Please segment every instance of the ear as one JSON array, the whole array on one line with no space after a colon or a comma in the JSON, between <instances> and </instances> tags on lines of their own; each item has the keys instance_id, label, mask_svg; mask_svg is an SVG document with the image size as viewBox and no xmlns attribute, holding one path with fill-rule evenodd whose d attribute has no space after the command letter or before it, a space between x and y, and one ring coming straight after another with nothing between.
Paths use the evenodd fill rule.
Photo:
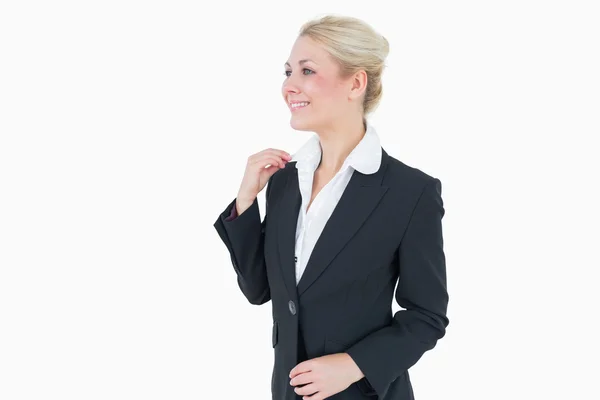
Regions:
<instances>
[{"instance_id":1,"label":"ear","mask_svg":"<svg viewBox=\"0 0 600 400\"><path fill-rule=\"evenodd\" d=\"M366 72L363 70L361 70L354 74L354 75L351 79L352 84L349 96L349 99L355 99L361 97L366 90L368 79Z\"/></svg>"}]
</instances>

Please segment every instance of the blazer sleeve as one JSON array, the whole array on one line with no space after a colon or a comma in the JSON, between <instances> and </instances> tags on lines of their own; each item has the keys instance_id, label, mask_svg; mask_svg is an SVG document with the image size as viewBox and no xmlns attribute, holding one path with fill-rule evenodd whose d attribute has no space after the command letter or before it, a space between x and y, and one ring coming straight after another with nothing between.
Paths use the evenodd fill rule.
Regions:
<instances>
[{"instance_id":1,"label":"blazer sleeve","mask_svg":"<svg viewBox=\"0 0 600 400\"><path fill-rule=\"evenodd\" d=\"M368 335L352 346L346 351L365 375L364 384L381 398L385 397L390 384L418 361L425 352L435 347L437 341L443 337L449 322L446 315L449 296L447 291L445 257L443 249L442 220L445 212L441 195L441 181L435 178L426 184L413 211L410 221L397 250L397 256L399 271L399 280L395 295L396 300L403 309L395 313L391 324Z\"/></svg>"},{"instance_id":2,"label":"blazer sleeve","mask_svg":"<svg viewBox=\"0 0 600 400\"><path fill-rule=\"evenodd\" d=\"M231 214L224 220L226 221L230 221L234 219L238 216L237 211L236 205L236 201L235 200L232 207Z\"/></svg>"},{"instance_id":3,"label":"blazer sleeve","mask_svg":"<svg viewBox=\"0 0 600 400\"><path fill-rule=\"evenodd\" d=\"M244 295L251 304L259 305L268 302L271 298L266 269L264 254L264 246L265 230L268 218L270 191L273 176L272 175L266 185L265 219L261 222L257 197L251 206L239 215L233 209L236 204L236 198L222 211L213 225L229 252L232 264L237 276L238 285Z\"/></svg>"}]
</instances>

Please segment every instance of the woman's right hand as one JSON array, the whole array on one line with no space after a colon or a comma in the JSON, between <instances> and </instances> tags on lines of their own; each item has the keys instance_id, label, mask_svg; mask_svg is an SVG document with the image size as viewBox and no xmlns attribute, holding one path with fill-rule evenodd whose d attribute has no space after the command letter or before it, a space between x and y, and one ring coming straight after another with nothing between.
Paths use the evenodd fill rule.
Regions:
<instances>
[{"instance_id":1,"label":"woman's right hand","mask_svg":"<svg viewBox=\"0 0 600 400\"><path fill-rule=\"evenodd\" d=\"M271 176L278 170L283 167L292 159L291 155L283 150L268 148L252 155L248 159L244 175L238 193L236 203L238 214L240 214L252 204L260 191L262 191ZM268 165L271 165L267 168L264 168Z\"/></svg>"}]
</instances>

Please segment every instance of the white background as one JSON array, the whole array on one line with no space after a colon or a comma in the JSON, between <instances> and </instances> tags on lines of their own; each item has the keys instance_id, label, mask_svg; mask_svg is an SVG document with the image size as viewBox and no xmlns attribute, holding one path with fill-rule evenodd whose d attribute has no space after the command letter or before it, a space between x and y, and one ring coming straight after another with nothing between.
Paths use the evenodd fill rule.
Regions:
<instances>
[{"instance_id":1,"label":"white background","mask_svg":"<svg viewBox=\"0 0 600 400\"><path fill-rule=\"evenodd\" d=\"M0 6L0 399L269 399L273 351L271 345L271 302L259 307L250 305L239 291L227 251L212 224L237 193L248 156L270 146L294 153L312 133L292 130L280 90L286 61L301 23L328 12L360 17L390 40L382 104L370 119L390 155L441 180L446 214L443 220L450 300L448 334L410 370L416 399L598 399L598 271L599 217L597 141L600 130L600 33L597 1L439 1L403 2L355 1L251 2L117 1L3 1ZM264 190L258 201L264 213Z\"/></svg>"}]
</instances>

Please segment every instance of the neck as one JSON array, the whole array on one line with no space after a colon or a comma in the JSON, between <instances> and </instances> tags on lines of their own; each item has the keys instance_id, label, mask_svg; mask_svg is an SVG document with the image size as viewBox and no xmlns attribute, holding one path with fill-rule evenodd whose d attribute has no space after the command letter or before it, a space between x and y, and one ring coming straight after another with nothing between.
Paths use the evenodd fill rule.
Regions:
<instances>
[{"instance_id":1,"label":"neck","mask_svg":"<svg viewBox=\"0 0 600 400\"><path fill-rule=\"evenodd\" d=\"M337 173L348 156L363 138L366 132L366 122L361 115L358 118L339 121L336 125L315 132L319 135L322 152L321 161L317 169L318 172L326 174L333 174Z\"/></svg>"}]
</instances>

